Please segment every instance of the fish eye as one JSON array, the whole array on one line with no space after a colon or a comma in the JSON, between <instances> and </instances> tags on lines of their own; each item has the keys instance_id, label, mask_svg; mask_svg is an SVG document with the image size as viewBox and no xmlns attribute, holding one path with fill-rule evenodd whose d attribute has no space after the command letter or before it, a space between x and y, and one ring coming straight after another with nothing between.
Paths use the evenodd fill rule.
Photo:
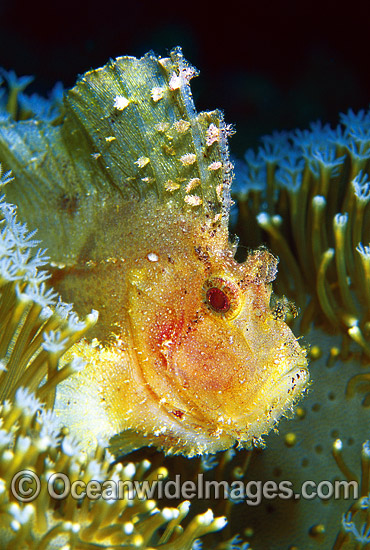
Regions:
<instances>
[{"instance_id":1,"label":"fish eye","mask_svg":"<svg viewBox=\"0 0 370 550\"><path fill-rule=\"evenodd\" d=\"M205 281L203 288L203 300L206 306L213 312L223 317L231 318L236 316L240 310L241 302L241 292L238 286L234 282L227 280L222 277L213 277Z\"/></svg>"},{"instance_id":2,"label":"fish eye","mask_svg":"<svg viewBox=\"0 0 370 550\"><path fill-rule=\"evenodd\" d=\"M211 287L206 293L206 297L207 301L211 308L218 312L227 312L230 308L230 302L228 296L220 289L216 287Z\"/></svg>"}]
</instances>

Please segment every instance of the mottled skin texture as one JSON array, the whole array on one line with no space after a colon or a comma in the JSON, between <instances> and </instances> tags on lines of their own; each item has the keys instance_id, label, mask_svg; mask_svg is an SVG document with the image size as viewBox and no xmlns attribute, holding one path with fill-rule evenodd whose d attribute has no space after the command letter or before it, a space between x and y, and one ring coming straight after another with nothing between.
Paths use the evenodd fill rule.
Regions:
<instances>
[{"instance_id":1,"label":"mottled skin texture","mask_svg":"<svg viewBox=\"0 0 370 550\"><path fill-rule=\"evenodd\" d=\"M204 224L196 213L179 215L171 201L163 206L149 201L126 209L126 218L119 231L107 218L103 223L107 261L96 264L82 260L59 279L58 288L66 299L72 299L79 310L94 307L102 312L96 335L111 348L109 359L96 355L83 373L76 377L76 384L85 387L87 378L94 379L99 387L103 407L113 428L110 435L130 428L129 447L152 443L170 452L190 455L229 448L236 441L249 445L272 427L282 413L289 408L305 386L308 379L305 354L283 320L276 319L270 307L271 282L275 276L277 260L267 251L262 249L250 254L245 263L239 264L233 259L234 247L228 241L228 234L220 223L207 220ZM215 311L207 300L208 288L220 288L228 300L229 308L226 312ZM125 451L127 445L124 436L118 447ZM94 258L93 247L85 253ZM81 275L86 283L80 286Z\"/></svg>"},{"instance_id":2,"label":"mottled skin texture","mask_svg":"<svg viewBox=\"0 0 370 550\"><path fill-rule=\"evenodd\" d=\"M57 395L56 409L62 421L91 448L97 436L110 439L115 452L126 451L151 443L169 453L202 454L229 448L236 442L249 447L267 433L302 393L308 381L306 356L285 321L280 308L270 309L271 284L276 274L276 259L264 249L251 253L243 265L234 260L235 247L229 243L228 226L232 172L227 141L230 131L219 111L196 113L189 82L197 72L183 57L180 49L174 49L166 59L150 53L140 59L124 56L85 74L65 96L62 112L54 122L33 119L0 125L0 159L15 171L16 185L7 187L7 199L17 204L22 219L39 230L38 235L50 255L54 271L52 283L66 301L73 302L81 315L97 309L101 315L92 335L102 343L92 346L82 343L74 350L88 360L84 371L64 383Z\"/></svg>"}]
</instances>

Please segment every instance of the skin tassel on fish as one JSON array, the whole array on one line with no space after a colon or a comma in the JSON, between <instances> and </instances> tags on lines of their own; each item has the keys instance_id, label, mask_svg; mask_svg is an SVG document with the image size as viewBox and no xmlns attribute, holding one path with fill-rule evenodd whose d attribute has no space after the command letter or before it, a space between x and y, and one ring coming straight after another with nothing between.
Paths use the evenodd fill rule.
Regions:
<instances>
[{"instance_id":1,"label":"skin tassel on fish","mask_svg":"<svg viewBox=\"0 0 370 550\"><path fill-rule=\"evenodd\" d=\"M169 453L191 456L226 449L238 442L241 447L259 443L284 413L288 412L306 389L309 377L306 354L284 320L284 311L271 305L271 284L277 273L277 259L264 248L251 251L243 264L234 259L237 244L229 241L228 224L232 167L228 159L227 136L229 131L219 111L196 113L188 81L196 74L177 48L168 58L158 58L150 53L141 59L122 57L84 75L65 97L62 115L52 122L34 119L3 124L0 128L0 160L13 171L17 181L5 188L6 198L18 205L19 216L31 227L38 227L38 234L52 259L52 285L82 314L96 308L101 315L89 341L82 341L65 355L78 354L88 362L86 368L60 385L54 407L62 422L91 449L103 437L116 454L151 444Z\"/></svg>"}]
</instances>

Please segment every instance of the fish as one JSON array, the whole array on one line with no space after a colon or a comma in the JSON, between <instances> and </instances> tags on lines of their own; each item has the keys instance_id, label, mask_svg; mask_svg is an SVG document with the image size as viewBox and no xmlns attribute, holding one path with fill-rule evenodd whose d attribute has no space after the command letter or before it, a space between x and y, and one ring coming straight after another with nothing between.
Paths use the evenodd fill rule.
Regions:
<instances>
[{"instance_id":1,"label":"fish","mask_svg":"<svg viewBox=\"0 0 370 550\"><path fill-rule=\"evenodd\" d=\"M66 353L66 360L76 354L86 362L85 368L58 385L54 409L62 422L89 452L103 439L116 456L149 445L170 454L180 454L190 457L225 450L235 445L246 448L263 444L263 436L275 429L281 417L289 414L310 385L307 352L286 323L283 302L272 294L272 284L277 274L278 259L263 246L249 252L244 262L235 260L238 242L229 235L230 189L234 171L229 157L228 140L231 130L219 110L196 112L189 81L198 74L176 47L166 58L150 52L141 58L119 57L101 68L86 72L65 95L61 114L54 120L33 119L0 123L0 161L15 174L15 181L5 187L6 199L17 205L19 217L38 230L38 236L50 255L51 285L83 316L93 308L99 312L99 320L86 339L81 341Z\"/></svg>"}]
</instances>

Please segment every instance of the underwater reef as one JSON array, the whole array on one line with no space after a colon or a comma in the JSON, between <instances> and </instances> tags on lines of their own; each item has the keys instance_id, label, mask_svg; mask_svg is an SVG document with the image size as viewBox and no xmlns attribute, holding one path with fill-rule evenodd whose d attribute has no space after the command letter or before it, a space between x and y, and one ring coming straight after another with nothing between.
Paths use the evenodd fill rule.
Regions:
<instances>
[{"instance_id":1,"label":"underwater reef","mask_svg":"<svg viewBox=\"0 0 370 550\"><path fill-rule=\"evenodd\" d=\"M262 474L272 478L295 479L298 485L304 480L357 480L360 487L360 498L350 506L339 500L328 501L318 499L302 502L271 503L267 516L275 523L275 531L264 538L267 546L279 548L284 544L307 548L366 548L369 542L368 519L368 405L369 319L369 200L370 196L369 167L369 133L370 113L364 110L356 113L341 114L338 126L333 128L319 121L311 124L309 129L278 133L261 138L261 146L255 151L247 150L244 161L237 161L234 191L239 210L237 229L245 245L253 247L255 240L264 242L280 258L277 294L291 298L300 311L297 328L309 348L312 385L295 418L279 427L279 438L269 437L260 461L254 461L248 473L259 479ZM258 509L249 511L257 523L263 521ZM282 528L284 515L292 519L285 534Z\"/></svg>"},{"instance_id":2,"label":"underwater reef","mask_svg":"<svg viewBox=\"0 0 370 550\"><path fill-rule=\"evenodd\" d=\"M316 122L307 129L261 137L261 146L230 166L224 141L231 129L223 130L219 113L200 113L201 134L194 140L196 152L186 153L191 144L182 141L189 128L184 110L174 119L166 103L166 115L174 128L160 126L158 138L148 132L145 139L163 148L162 137L166 136L165 160L158 163L165 174L165 185L155 193L166 195L177 210L180 202L190 220L197 219L191 230L219 236L214 251L223 250L230 206L229 183L234 169L230 230L241 238L216 267L225 271L232 263L233 253L247 270L248 287L229 285L219 276L204 288L204 320L216 313L215 333L224 319L238 319L244 308L252 318L257 310L233 305L240 293L264 311L263 324L259 313L252 323L257 349L264 349L270 336L273 361L280 342L287 342L293 354L278 356L281 363L295 357L302 377L306 371L306 349L309 361L311 382L301 402L296 404L308 381L289 399L298 382L279 386L280 403L270 388L259 401L253 396L258 426L264 423L261 433L251 431L256 448L230 448L236 439L248 442L248 437L231 438L222 419L210 439L228 434L221 453L205 441L196 450L180 440L166 447L169 431L152 435L147 426L139 438L128 425L125 438L110 450L126 454L117 461L106 447L110 435L96 404L94 380L104 363L115 362L98 340L117 345L118 337L110 338L120 320L97 294L106 290L100 281L125 262L118 259L116 234L103 231L86 244L86 234L112 215L112 201L120 215L118 196L127 201L141 178L151 194L152 150L146 157L130 150L129 184L110 195L118 170L117 136L98 131L109 119L97 116L81 131L80 113L88 108L80 84L63 104L63 90L57 85L48 99L25 94L30 78L4 72L0 126L0 160L4 169L0 183L4 196L0 205L1 226L0 259L0 388L2 399L0 437L0 548L148 548L208 550L367 548L370 543L370 465L368 409L370 402L370 210L370 111L342 114L336 129ZM190 481L201 473L209 480L290 481L298 493L304 481L358 481L359 498L265 499L247 503L240 498L191 500L183 502L137 498L128 494L122 500L54 499L44 489L32 503L18 502L9 488L14 474L24 468L37 473L44 482L52 472L64 472L72 479L116 480L172 478L177 474ZM167 274L162 289L153 293L142 265L133 278L135 312L141 311L140 291L157 304L168 306L174 282ZM73 436L75 417L91 405L89 422L103 425L86 455L86 442ZM120 89L111 91L109 75L102 69L92 72L92 89L96 95L100 78L106 79L104 93L115 102L110 124L129 106ZM207 186L191 172L203 161L196 158L203 141L208 148L218 147L204 172ZM162 102L165 92L160 81L153 79L152 102ZM151 280L159 281L157 249L149 258ZM179 73L169 71L169 87L174 94L182 85ZM203 266L213 263L212 246L197 252ZM166 340L160 344L169 358L174 331L165 327ZM157 209L157 232L164 232L170 218ZM233 391L227 399L250 406L241 389ZM70 194L64 188L64 181L81 182L78 193ZM52 411L57 392L70 398ZM98 253L103 241L109 250L109 256L104 263ZM226 410L232 423L239 413L230 405ZM189 65L183 65L187 82L194 74ZM73 271L77 259L83 257L83 271ZM94 360L97 366L90 378L84 374ZM181 147L180 171L172 166ZM183 274L193 269L186 261L180 266ZM211 225L201 225L204 214L212 218ZM169 454L144 446L146 441ZM84 381L74 398L78 379ZM61 428L60 415L70 429ZM172 57L180 65L178 49ZM185 95L179 111L190 99ZM93 178L97 194L90 192ZM65 118L64 133L58 131ZM84 423L76 434L88 429ZM206 426L215 420L209 415Z\"/></svg>"}]
</instances>

